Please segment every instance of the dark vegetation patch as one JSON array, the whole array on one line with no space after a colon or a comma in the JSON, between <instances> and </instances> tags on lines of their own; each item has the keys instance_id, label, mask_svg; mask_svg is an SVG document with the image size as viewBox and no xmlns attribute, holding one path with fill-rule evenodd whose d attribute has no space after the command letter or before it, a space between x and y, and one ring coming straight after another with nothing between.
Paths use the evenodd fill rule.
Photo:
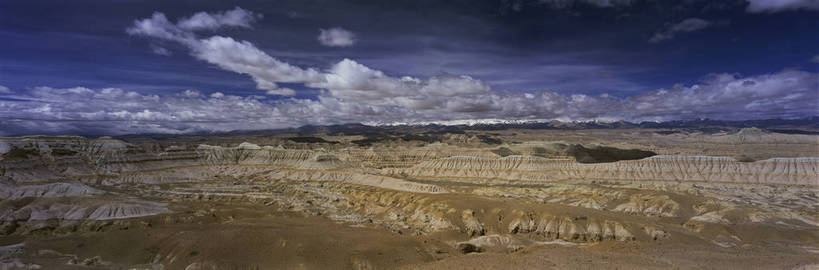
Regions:
<instances>
[{"instance_id":1,"label":"dark vegetation patch","mask_svg":"<svg viewBox=\"0 0 819 270\"><path fill-rule=\"evenodd\" d=\"M35 157L40 155L39 151L38 151L34 149L27 149L15 147L9 151L3 154L3 159L13 160L16 159L27 159L30 157Z\"/></svg>"},{"instance_id":2,"label":"dark vegetation patch","mask_svg":"<svg viewBox=\"0 0 819 270\"><path fill-rule=\"evenodd\" d=\"M435 131L431 132L427 132L418 134L414 133L399 135L374 134L366 135L364 139L354 140L351 142L359 146L371 146L372 144L382 142L394 140L401 140L407 142L414 141L418 141L426 143L432 143L444 141L445 135L452 133L448 132L440 132Z\"/></svg>"},{"instance_id":3,"label":"dark vegetation patch","mask_svg":"<svg viewBox=\"0 0 819 270\"><path fill-rule=\"evenodd\" d=\"M695 131L699 131L705 134L710 134L708 135L732 131L733 129L728 128L716 127L707 127L703 128L699 128L689 129Z\"/></svg>"},{"instance_id":4,"label":"dark vegetation patch","mask_svg":"<svg viewBox=\"0 0 819 270\"><path fill-rule=\"evenodd\" d=\"M407 134L402 136L401 135L401 139L405 141L420 141L424 142L429 143L437 142L441 140L441 135L425 134L418 135L414 134Z\"/></svg>"},{"instance_id":5,"label":"dark vegetation patch","mask_svg":"<svg viewBox=\"0 0 819 270\"><path fill-rule=\"evenodd\" d=\"M319 137L304 136L300 136L298 137L292 137L286 138L289 140L298 143L323 143L336 144L339 142L335 141L328 141L324 139Z\"/></svg>"},{"instance_id":6,"label":"dark vegetation patch","mask_svg":"<svg viewBox=\"0 0 819 270\"><path fill-rule=\"evenodd\" d=\"M383 135L368 135L363 139L350 141L353 143L361 147L371 146L372 145L379 142L386 141L391 139L391 137Z\"/></svg>"},{"instance_id":7,"label":"dark vegetation patch","mask_svg":"<svg viewBox=\"0 0 819 270\"><path fill-rule=\"evenodd\" d=\"M666 130L664 131L655 131L656 134L664 135L668 135L672 134L681 133L681 131L675 130Z\"/></svg>"},{"instance_id":8,"label":"dark vegetation patch","mask_svg":"<svg viewBox=\"0 0 819 270\"><path fill-rule=\"evenodd\" d=\"M737 161L742 162L755 162L756 160L748 156L744 156L744 155L737 158L736 157Z\"/></svg>"},{"instance_id":9,"label":"dark vegetation patch","mask_svg":"<svg viewBox=\"0 0 819 270\"><path fill-rule=\"evenodd\" d=\"M466 132L464 130L460 129L447 129L445 130L434 130L423 132L426 134L437 134L441 135L450 134L466 134Z\"/></svg>"},{"instance_id":10,"label":"dark vegetation patch","mask_svg":"<svg viewBox=\"0 0 819 270\"><path fill-rule=\"evenodd\" d=\"M512 155L516 155L517 153L506 147L501 147L492 150L490 151L502 157L504 157Z\"/></svg>"},{"instance_id":11,"label":"dark vegetation patch","mask_svg":"<svg viewBox=\"0 0 819 270\"><path fill-rule=\"evenodd\" d=\"M482 142L488 144L496 145L502 143L502 140L491 137L489 135L485 135L481 134L482 135L476 135L477 138Z\"/></svg>"},{"instance_id":12,"label":"dark vegetation patch","mask_svg":"<svg viewBox=\"0 0 819 270\"><path fill-rule=\"evenodd\" d=\"M51 154L51 155L56 156L72 156L77 154L78 152L72 150L64 149L56 148L58 149L52 149Z\"/></svg>"},{"instance_id":13,"label":"dark vegetation patch","mask_svg":"<svg viewBox=\"0 0 819 270\"><path fill-rule=\"evenodd\" d=\"M552 150L547 149L543 147L537 147L533 148L533 156L547 157L555 155L559 155L558 151ZM568 146L564 144L555 143L552 147L560 151L565 151L565 150Z\"/></svg>"},{"instance_id":14,"label":"dark vegetation patch","mask_svg":"<svg viewBox=\"0 0 819 270\"><path fill-rule=\"evenodd\" d=\"M567 154L574 157L579 163L596 163L613 162L623 160L635 160L653 156L657 154L655 152L636 149L622 149L602 146L589 148L583 147L585 146L575 144L570 146L567 150Z\"/></svg>"},{"instance_id":15,"label":"dark vegetation patch","mask_svg":"<svg viewBox=\"0 0 819 270\"><path fill-rule=\"evenodd\" d=\"M125 152L125 154L139 154L146 153L148 152L144 149L140 148L131 148L129 147ZM179 151L184 151L184 149L180 150L176 150L170 152Z\"/></svg>"},{"instance_id":16,"label":"dark vegetation patch","mask_svg":"<svg viewBox=\"0 0 819 270\"><path fill-rule=\"evenodd\" d=\"M819 135L819 131L813 131L794 129L768 129L769 131L777 133L786 134L811 135Z\"/></svg>"}]
</instances>

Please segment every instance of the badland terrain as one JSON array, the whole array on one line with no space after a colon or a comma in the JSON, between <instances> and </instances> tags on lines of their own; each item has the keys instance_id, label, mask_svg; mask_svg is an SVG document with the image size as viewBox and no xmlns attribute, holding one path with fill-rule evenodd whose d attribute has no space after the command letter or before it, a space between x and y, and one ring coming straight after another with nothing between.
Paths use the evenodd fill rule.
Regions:
<instances>
[{"instance_id":1,"label":"badland terrain","mask_svg":"<svg viewBox=\"0 0 819 270\"><path fill-rule=\"evenodd\" d=\"M84 136L25 136L0 138L0 269L540 269L815 269L819 264L819 119L727 122L709 120L660 123L525 123L461 126L366 126L362 125L312 126L286 130L174 135L148 134L112 137Z\"/></svg>"}]
</instances>

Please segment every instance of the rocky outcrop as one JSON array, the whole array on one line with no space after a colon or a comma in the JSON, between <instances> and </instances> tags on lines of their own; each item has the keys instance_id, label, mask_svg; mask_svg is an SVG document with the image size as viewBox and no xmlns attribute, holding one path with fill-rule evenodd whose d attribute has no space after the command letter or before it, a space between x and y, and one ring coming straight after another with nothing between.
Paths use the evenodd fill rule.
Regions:
<instances>
[{"instance_id":1,"label":"rocky outcrop","mask_svg":"<svg viewBox=\"0 0 819 270\"><path fill-rule=\"evenodd\" d=\"M629 241L635 239L634 235L628 230L620 222L604 220L605 221L591 220L587 218L578 218L554 216L547 214L536 216L532 214L528 214L524 216L516 219L509 224L509 233L515 234L526 233L534 233L548 239L561 239L567 241L593 242L607 240Z\"/></svg>"},{"instance_id":2,"label":"rocky outcrop","mask_svg":"<svg viewBox=\"0 0 819 270\"><path fill-rule=\"evenodd\" d=\"M506 187L502 188L492 187L482 187L474 189L472 192L477 195L505 198L515 198L531 200L546 203L555 203L579 207L601 210L606 209L611 201L620 199L625 196L625 192L618 190L600 188L588 185L573 185L557 183L551 183L547 186L543 187Z\"/></svg>"},{"instance_id":3,"label":"rocky outcrop","mask_svg":"<svg viewBox=\"0 0 819 270\"><path fill-rule=\"evenodd\" d=\"M667 232L654 226L646 226L642 228L646 234L654 240L660 240L666 238L670 236L671 235Z\"/></svg>"},{"instance_id":4,"label":"rocky outcrop","mask_svg":"<svg viewBox=\"0 0 819 270\"><path fill-rule=\"evenodd\" d=\"M474 211L470 209L462 210L462 215L463 229L469 237L482 236L486 233L484 225L477 218Z\"/></svg>"},{"instance_id":5,"label":"rocky outcrop","mask_svg":"<svg viewBox=\"0 0 819 270\"><path fill-rule=\"evenodd\" d=\"M649 216L676 217L680 207L678 203L671 199L666 195L636 194L631 196L628 202L619 205L613 210L616 211L634 214L641 214Z\"/></svg>"},{"instance_id":6,"label":"rocky outcrop","mask_svg":"<svg viewBox=\"0 0 819 270\"><path fill-rule=\"evenodd\" d=\"M456 249L463 253L476 253L489 251L496 252L504 252L508 253L515 252L528 247L534 246L551 245L574 246L579 244L561 240L547 241L539 241L528 239L524 239L510 235L489 235L477 237L466 241L456 243Z\"/></svg>"},{"instance_id":7,"label":"rocky outcrop","mask_svg":"<svg viewBox=\"0 0 819 270\"><path fill-rule=\"evenodd\" d=\"M656 156L640 160L622 161L610 163L588 164L581 164L569 159L552 159L523 156L509 156L501 158L485 158L458 156L423 162L410 168L386 170L388 173L410 177L427 178L441 177L448 178L469 178L538 181L552 181L578 179L612 181L627 181L644 180L667 181L719 182L819 185L819 158L778 158L754 162L741 162L725 157L675 156Z\"/></svg>"}]
</instances>

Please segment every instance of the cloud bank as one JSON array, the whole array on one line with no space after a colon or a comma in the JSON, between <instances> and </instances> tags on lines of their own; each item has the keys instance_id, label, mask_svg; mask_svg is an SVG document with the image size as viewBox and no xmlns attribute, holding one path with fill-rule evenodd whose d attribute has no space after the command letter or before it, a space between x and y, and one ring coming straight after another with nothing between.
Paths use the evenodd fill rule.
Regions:
<instances>
[{"instance_id":1,"label":"cloud bank","mask_svg":"<svg viewBox=\"0 0 819 270\"><path fill-rule=\"evenodd\" d=\"M528 93L501 93L489 90L461 92L465 89L476 89L476 85L461 85L466 81L461 78L435 78L436 82L412 95L408 95L377 88L363 94L367 99L359 100L336 95L328 91L314 99L287 99L271 100L261 96L243 97L216 92L208 96L192 89L165 96L141 94L116 88L94 89L79 87L62 89L37 86L17 95L0 95L0 125L5 127L0 135L28 134L37 132L118 134L150 132L170 133L281 128L312 124L316 125L360 122L389 124L446 121L470 119L524 119L664 121L668 120L706 118L737 120L745 119L790 118L817 115L819 104L819 74L795 70L785 70L777 73L744 77L733 74L714 74L691 86L676 85L627 98L618 98L610 96L564 95L551 91L540 91ZM373 78L359 75L360 81L333 82L356 86ZM413 99L427 91L437 92L434 99ZM384 84L407 83L399 79L381 77ZM340 68L364 68L347 61ZM343 93L361 97L359 92ZM437 86L449 89L445 93Z\"/></svg>"},{"instance_id":2,"label":"cloud bank","mask_svg":"<svg viewBox=\"0 0 819 270\"><path fill-rule=\"evenodd\" d=\"M746 76L727 73L709 75L693 85L676 85L625 98L604 94L595 96L579 94L567 95L551 90L529 91L499 91L481 80L465 75L442 75L425 78L392 75L369 67L351 59L344 59L325 69L292 65L270 55L251 42L218 35L200 37L201 32L230 28L248 29L262 16L238 7L232 10L216 13L201 13L172 22L162 13L154 13L151 17L137 20L125 31L132 35L147 37L152 41L173 42L183 45L192 57L227 71L248 75L264 93L272 95L294 96L298 91L278 85L282 83L299 84L320 93L316 97L271 99L263 95L239 96L215 92L208 95L196 90L186 90L164 95L141 94L131 89L110 88L92 89L83 87L55 88L44 86L14 91L0 89L0 135L43 133L77 133L116 134L152 132L167 133L283 128L311 124L318 125L356 122L375 123L410 123L484 119L532 120L536 119L627 121L657 121L704 118L735 120L813 116L819 114L819 74L800 70L785 70L769 74ZM669 28L673 32L685 32L702 28L686 20Z\"/></svg>"}]
</instances>

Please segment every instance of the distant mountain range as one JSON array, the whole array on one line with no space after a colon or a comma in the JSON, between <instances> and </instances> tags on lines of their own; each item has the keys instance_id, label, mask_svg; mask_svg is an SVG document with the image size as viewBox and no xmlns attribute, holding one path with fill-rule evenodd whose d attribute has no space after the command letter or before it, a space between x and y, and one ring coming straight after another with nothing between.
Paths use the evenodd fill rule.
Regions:
<instances>
[{"instance_id":1,"label":"distant mountain range","mask_svg":"<svg viewBox=\"0 0 819 270\"><path fill-rule=\"evenodd\" d=\"M775 119L734 121L705 119L680 121L634 123L625 121L607 122L566 122L554 120L545 122L529 121L516 121L484 123L479 121L455 124L439 124L435 123L423 124L375 125L368 125L357 123L321 126L317 125L308 125L296 128L261 130L245 130L226 132L202 132L179 135L175 134L140 134L117 136L119 137L142 136L166 137L185 136L232 135L244 135L257 136L287 134L296 134L303 136L320 134L335 135L363 135L367 136L380 135L390 135L424 133L462 133L466 130L483 130L528 129L571 130L596 129L618 129L641 128L664 129L686 129L712 133L742 128L756 127L773 132L789 134L804 134L819 135L819 116L799 119Z\"/></svg>"}]
</instances>

